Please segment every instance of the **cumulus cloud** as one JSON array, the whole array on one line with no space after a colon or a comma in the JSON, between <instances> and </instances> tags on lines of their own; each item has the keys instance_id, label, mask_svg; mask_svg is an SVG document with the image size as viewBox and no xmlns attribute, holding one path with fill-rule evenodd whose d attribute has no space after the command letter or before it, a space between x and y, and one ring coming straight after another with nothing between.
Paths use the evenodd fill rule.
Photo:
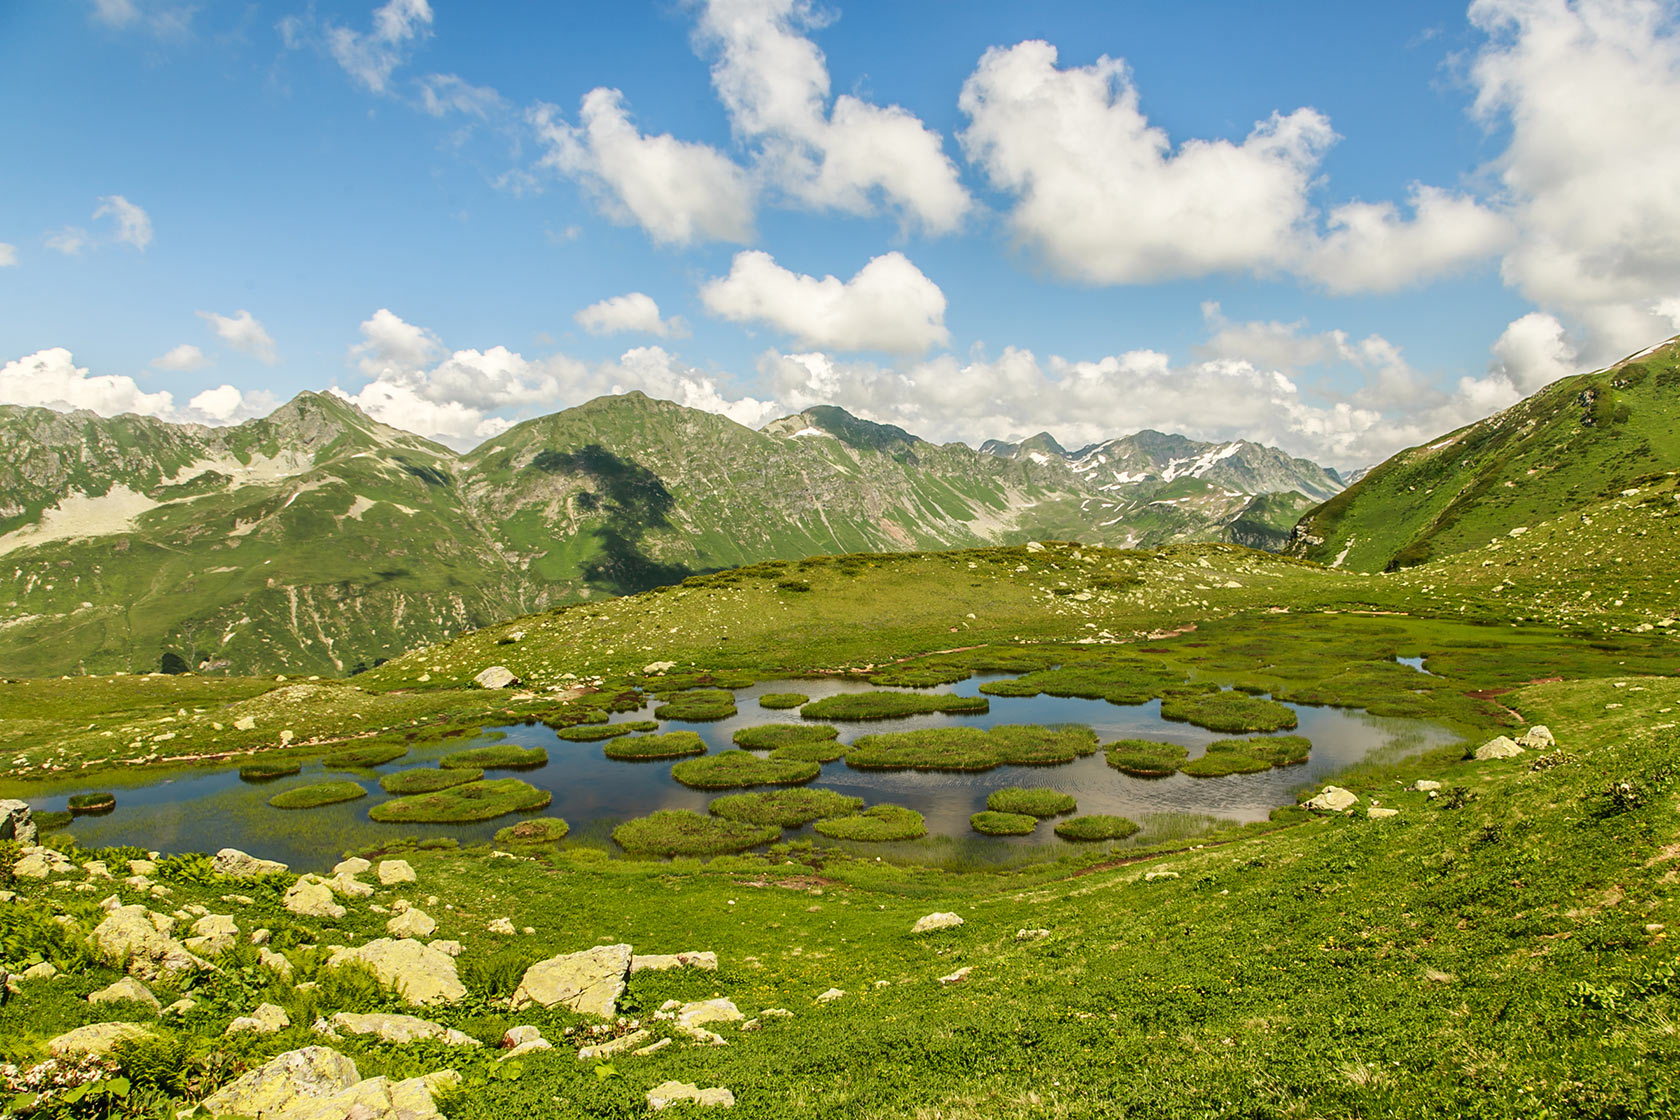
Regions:
<instances>
[{"instance_id":1,"label":"cumulus cloud","mask_svg":"<svg viewBox=\"0 0 1680 1120\"><path fill-rule=\"evenodd\" d=\"M224 426L271 413L280 403L274 395L264 390L243 391L228 383L205 390L192 397L185 412L177 418L218 426Z\"/></svg>"},{"instance_id":2,"label":"cumulus cloud","mask_svg":"<svg viewBox=\"0 0 1680 1120\"><path fill-rule=\"evenodd\" d=\"M576 312L573 317L583 328L593 334L602 335L621 332L641 332L661 336L686 335L686 325L680 316L662 320L657 302L644 293L637 291L599 301Z\"/></svg>"},{"instance_id":3,"label":"cumulus cloud","mask_svg":"<svg viewBox=\"0 0 1680 1120\"><path fill-rule=\"evenodd\" d=\"M241 309L231 317L208 311L197 312L210 326L213 332L225 343L237 351L251 355L261 362L271 365L279 361L275 342L260 322L247 310Z\"/></svg>"},{"instance_id":4,"label":"cumulus cloud","mask_svg":"<svg viewBox=\"0 0 1680 1120\"><path fill-rule=\"evenodd\" d=\"M1495 164L1521 234L1501 263L1504 279L1543 310L1585 327L1584 354L1594 361L1608 359L1671 334L1677 324L1666 303L1680 298L1680 103L1680 38L1673 5L1655 0L1580 0L1572 4L1526 0L1474 0L1469 19L1489 37L1470 69L1476 92L1475 112L1489 125L1509 127L1510 142Z\"/></svg>"},{"instance_id":5,"label":"cumulus cloud","mask_svg":"<svg viewBox=\"0 0 1680 1120\"><path fill-rule=\"evenodd\" d=\"M200 369L209 364L209 360L198 346L191 344L181 344L172 348L149 364L155 369L178 372L187 372Z\"/></svg>"},{"instance_id":6,"label":"cumulus cloud","mask_svg":"<svg viewBox=\"0 0 1680 1120\"><path fill-rule=\"evenodd\" d=\"M431 116L442 117L454 112L483 120L505 107L505 102L495 88L473 85L454 74L431 74L420 80L421 107Z\"/></svg>"},{"instance_id":7,"label":"cumulus cloud","mask_svg":"<svg viewBox=\"0 0 1680 1120\"><path fill-rule=\"evenodd\" d=\"M0 370L0 403L52 408L63 411L87 409L106 416L128 413L165 417L173 414L173 397L167 392L145 393L131 377L116 375L91 375L86 367L77 367L68 348L54 347L8 362Z\"/></svg>"},{"instance_id":8,"label":"cumulus cloud","mask_svg":"<svg viewBox=\"0 0 1680 1120\"><path fill-rule=\"evenodd\" d=\"M146 249L153 239L152 223L146 211L120 195L111 195L100 198L100 204L93 214L93 218L111 217L118 227L113 239L120 243L126 243L142 251Z\"/></svg>"},{"instance_id":9,"label":"cumulus cloud","mask_svg":"<svg viewBox=\"0 0 1680 1120\"><path fill-rule=\"evenodd\" d=\"M325 43L330 54L349 75L374 93L384 93L394 70L406 61L409 52L415 44L429 34L433 15L427 0L389 0L373 13L372 28L366 32L360 32L339 24L328 24L325 29ZM296 34L295 30L286 34L289 40Z\"/></svg>"},{"instance_id":10,"label":"cumulus cloud","mask_svg":"<svg viewBox=\"0 0 1680 1120\"><path fill-rule=\"evenodd\" d=\"M639 224L654 241L664 244L687 245L699 241L745 242L751 238L753 223L753 189L745 173L724 154L707 145L682 141L668 134L645 135L636 128L617 89L596 88L583 97L577 126L565 122L556 106L539 103L530 110L527 118L547 150L541 164L578 180L595 194L603 210L614 222Z\"/></svg>"},{"instance_id":11,"label":"cumulus cloud","mask_svg":"<svg viewBox=\"0 0 1680 1120\"><path fill-rule=\"evenodd\" d=\"M405 321L388 309L382 307L360 325L362 341L351 347L350 354L362 371L375 378L425 365L435 359L443 351L443 345L433 332Z\"/></svg>"},{"instance_id":12,"label":"cumulus cloud","mask_svg":"<svg viewBox=\"0 0 1680 1120\"><path fill-rule=\"evenodd\" d=\"M1220 273L1297 273L1339 292L1389 290L1463 266L1497 250L1507 238L1503 221L1473 199L1421 185L1413 186L1409 220L1391 203L1348 203L1330 212L1325 233L1310 197L1324 152L1338 139L1327 117L1308 106L1258 122L1243 141L1189 139L1174 148L1165 131L1146 120L1126 62L1104 56L1086 67L1059 68L1056 47L1038 40L987 50L963 88L958 104L971 121L959 136L965 152L997 188L1017 196L1009 220L1017 238L1063 276L1094 283L1143 283Z\"/></svg>"},{"instance_id":13,"label":"cumulus cloud","mask_svg":"<svg viewBox=\"0 0 1680 1120\"><path fill-rule=\"evenodd\" d=\"M78 256L91 242L91 236L85 228L70 226L44 235L43 242L49 248L67 256Z\"/></svg>"},{"instance_id":14,"label":"cumulus cloud","mask_svg":"<svg viewBox=\"0 0 1680 1120\"><path fill-rule=\"evenodd\" d=\"M1563 325L1555 316L1541 312L1531 312L1510 323L1493 346L1494 361L1490 367L1491 372L1525 394L1529 394L1562 377L1581 372L1578 354Z\"/></svg>"},{"instance_id":15,"label":"cumulus cloud","mask_svg":"<svg viewBox=\"0 0 1680 1120\"><path fill-rule=\"evenodd\" d=\"M881 107L850 94L842 94L829 105L830 80L825 57L805 33L824 23L809 0L708 0L700 15L696 36L702 48L716 54L711 78L738 138L754 145L758 171L790 201L817 209L872 215L884 206L933 233L948 233L958 227L973 205L938 134L901 106Z\"/></svg>"},{"instance_id":16,"label":"cumulus cloud","mask_svg":"<svg viewBox=\"0 0 1680 1120\"><path fill-rule=\"evenodd\" d=\"M709 280L700 290L701 299L710 313L740 323L760 322L794 337L800 345L849 351L878 350L900 353L919 353L950 340L943 322L946 300L942 290L902 254L895 251L874 258L847 282L830 275L820 279L786 270L763 251L747 251L736 254L729 276Z\"/></svg>"},{"instance_id":17,"label":"cumulus cloud","mask_svg":"<svg viewBox=\"0 0 1680 1120\"><path fill-rule=\"evenodd\" d=\"M9 243L0 242L0 267L14 267L18 262L16 247Z\"/></svg>"}]
</instances>

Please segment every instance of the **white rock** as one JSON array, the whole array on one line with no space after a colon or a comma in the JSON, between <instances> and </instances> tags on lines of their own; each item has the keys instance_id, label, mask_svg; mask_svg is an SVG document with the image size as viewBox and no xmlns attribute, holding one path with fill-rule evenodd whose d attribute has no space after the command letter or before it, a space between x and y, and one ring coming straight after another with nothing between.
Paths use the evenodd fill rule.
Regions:
<instances>
[{"instance_id":1,"label":"white rock","mask_svg":"<svg viewBox=\"0 0 1680 1120\"><path fill-rule=\"evenodd\" d=\"M501 1040L501 1047L511 1049L533 1041L542 1041L543 1037L539 1028L534 1025L519 1025L508 1029Z\"/></svg>"},{"instance_id":2,"label":"white rock","mask_svg":"<svg viewBox=\"0 0 1680 1120\"><path fill-rule=\"evenodd\" d=\"M1439 791L1443 788L1442 783L1438 781L1425 779L1419 779L1414 784L1412 788L1414 791L1421 792Z\"/></svg>"},{"instance_id":3,"label":"white rock","mask_svg":"<svg viewBox=\"0 0 1680 1120\"><path fill-rule=\"evenodd\" d=\"M731 1107L735 1104L735 1098L728 1089L719 1087L700 1089L692 1083L683 1083L672 1080L663 1083L649 1090L646 1095L647 1104L652 1111L659 1111L679 1102L690 1102L702 1106Z\"/></svg>"},{"instance_id":4,"label":"white rock","mask_svg":"<svg viewBox=\"0 0 1680 1120\"><path fill-rule=\"evenodd\" d=\"M842 990L837 988L831 988L816 996L817 1002L830 1002L844 997L846 993Z\"/></svg>"},{"instance_id":5,"label":"white rock","mask_svg":"<svg viewBox=\"0 0 1680 1120\"><path fill-rule=\"evenodd\" d=\"M1313 810L1342 813L1358 803L1358 797L1350 791L1333 785L1326 785L1319 794L1305 802L1305 807Z\"/></svg>"},{"instance_id":6,"label":"white rock","mask_svg":"<svg viewBox=\"0 0 1680 1120\"><path fill-rule=\"evenodd\" d=\"M411 865L406 860L397 859L383 861L378 865L377 876L382 885L389 886L401 883L415 882L417 877Z\"/></svg>"},{"instance_id":7,"label":"white rock","mask_svg":"<svg viewBox=\"0 0 1680 1120\"><path fill-rule=\"evenodd\" d=\"M429 937L436 929L436 921L422 911L412 908L386 922L387 932L399 938Z\"/></svg>"},{"instance_id":8,"label":"white rock","mask_svg":"<svg viewBox=\"0 0 1680 1120\"><path fill-rule=\"evenodd\" d=\"M279 953L262 946L258 953L259 964L283 978L289 979L293 973L293 967L289 959Z\"/></svg>"},{"instance_id":9,"label":"white rock","mask_svg":"<svg viewBox=\"0 0 1680 1120\"><path fill-rule=\"evenodd\" d=\"M1367 808L1366 812L1369 819L1384 819L1394 817L1398 815L1398 810L1385 807L1377 807L1373 806Z\"/></svg>"},{"instance_id":10,"label":"white rock","mask_svg":"<svg viewBox=\"0 0 1680 1120\"><path fill-rule=\"evenodd\" d=\"M232 877L249 877L285 871L289 869L286 864L276 861L261 859L231 847L219 850L212 860L212 870L221 875Z\"/></svg>"},{"instance_id":11,"label":"white rock","mask_svg":"<svg viewBox=\"0 0 1680 1120\"><path fill-rule=\"evenodd\" d=\"M457 1002L466 995L466 989L459 981L454 958L414 940L385 938L372 941L360 947L336 949L329 958L328 965L334 967L350 961L357 961L370 967L384 985L397 991L408 1003L420 1005Z\"/></svg>"},{"instance_id":12,"label":"white rock","mask_svg":"<svg viewBox=\"0 0 1680 1120\"><path fill-rule=\"evenodd\" d=\"M935 912L922 917L913 926L911 932L917 934L960 926L964 924L964 920L957 914L950 912Z\"/></svg>"},{"instance_id":13,"label":"white rock","mask_svg":"<svg viewBox=\"0 0 1680 1120\"><path fill-rule=\"evenodd\" d=\"M630 1033L606 1042L580 1048L577 1056L580 1061L609 1058L626 1051L634 1050L640 1047L652 1036L647 1029L639 1029Z\"/></svg>"},{"instance_id":14,"label":"white rock","mask_svg":"<svg viewBox=\"0 0 1680 1120\"><path fill-rule=\"evenodd\" d=\"M595 947L581 952L559 955L533 965L526 971L511 1002L515 1009L536 1002L545 1007L561 1004L580 1013L612 1018L615 1013L617 1000L624 990L633 950L627 943Z\"/></svg>"},{"instance_id":15,"label":"white rock","mask_svg":"<svg viewBox=\"0 0 1680 1120\"><path fill-rule=\"evenodd\" d=\"M1555 746L1555 740L1547 725L1534 725L1518 741L1521 746L1530 750L1542 750L1549 749Z\"/></svg>"},{"instance_id":16,"label":"white rock","mask_svg":"<svg viewBox=\"0 0 1680 1120\"><path fill-rule=\"evenodd\" d=\"M1046 938L1050 935L1050 930L1041 928L1034 929L1023 928L1018 930L1014 940L1021 941L1025 941L1038 940Z\"/></svg>"},{"instance_id":17,"label":"white rock","mask_svg":"<svg viewBox=\"0 0 1680 1120\"><path fill-rule=\"evenodd\" d=\"M478 1040L462 1032L425 1019L407 1015L380 1013L362 1014L339 1012L330 1017L329 1024L333 1030L358 1035L374 1035L387 1042L400 1044L418 1040L439 1040L448 1045L476 1047L482 1045Z\"/></svg>"},{"instance_id":18,"label":"white rock","mask_svg":"<svg viewBox=\"0 0 1680 1120\"><path fill-rule=\"evenodd\" d=\"M373 868L371 862L361 857L350 857L336 864L331 870L331 874L335 877L345 875L353 877L364 873Z\"/></svg>"},{"instance_id":19,"label":"white rock","mask_svg":"<svg viewBox=\"0 0 1680 1120\"><path fill-rule=\"evenodd\" d=\"M1180 872L1169 870L1154 870L1146 873L1143 877L1146 882L1151 881L1177 879L1180 878Z\"/></svg>"},{"instance_id":20,"label":"white rock","mask_svg":"<svg viewBox=\"0 0 1680 1120\"><path fill-rule=\"evenodd\" d=\"M478 673L474 678L474 683L483 689L503 689L519 683L519 678L504 666L497 665L488 667Z\"/></svg>"},{"instance_id":21,"label":"white rock","mask_svg":"<svg viewBox=\"0 0 1680 1120\"><path fill-rule=\"evenodd\" d=\"M676 1022L679 1027L693 1027L716 1022L738 1022L745 1018L733 1002L724 998L715 998L710 1000L689 1002L681 1006L676 1013Z\"/></svg>"},{"instance_id":22,"label":"white rock","mask_svg":"<svg viewBox=\"0 0 1680 1120\"><path fill-rule=\"evenodd\" d=\"M156 1012L161 1012L162 1004L150 990L133 978L125 976L107 987L90 993L86 1002L93 1004L126 1000L148 1005Z\"/></svg>"},{"instance_id":23,"label":"white rock","mask_svg":"<svg viewBox=\"0 0 1680 1120\"><path fill-rule=\"evenodd\" d=\"M965 966L952 973L945 976L940 977L938 982L942 984L953 984L962 982L966 980L973 970L971 966Z\"/></svg>"},{"instance_id":24,"label":"white rock","mask_svg":"<svg viewBox=\"0 0 1680 1120\"><path fill-rule=\"evenodd\" d=\"M303 876L284 893L283 904L288 911L303 916L336 919L344 917L348 911L336 902L331 888L324 882L312 876Z\"/></svg>"},{"instance_id":25,"label":"white rock","mask_svg":"<svg viewBox=\"0 0 1680 1120\"><path fill-rule=\"evenodd\" d=\"M1478 747L1473 757L1478 761L1495 760L1510 758L1525 753L1524 748L1506 736L1499 736Z\"/></svg>"},{"instance_id":26,"label":"white rock","mask_svg":"<svg viewBox=\"0 0 1680 1120\"><path fill-rule=\"evenodd\" d=\"M291 1025L289 1017L283 1008L269 1003L263 1003L249 1016L238 1017L231 1021L226 1029L226 1035L244 1032L259 1033L274 1033Z\"/></svg>"}]
</instances>

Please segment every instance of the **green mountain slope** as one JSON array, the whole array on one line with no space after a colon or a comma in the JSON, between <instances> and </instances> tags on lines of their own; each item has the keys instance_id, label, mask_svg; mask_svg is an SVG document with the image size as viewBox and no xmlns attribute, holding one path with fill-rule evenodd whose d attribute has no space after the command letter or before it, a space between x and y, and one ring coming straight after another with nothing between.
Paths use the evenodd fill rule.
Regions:
<instances>
[{"instance_id":1,"label":"green mountain slope","mask_svg":"<svg viewBox=\"0 0 1680 1120\"><path fill-rule=\"evenodd\" d=\"M1604 370L1561 379L1499 414L1391 458L1299 521L1290 553L1329 564L1370 571L1405 567L1487 543L1624 489L1641 476L1680 467L1680 339L1669 342Z\"/></svg>"}]
</instances>

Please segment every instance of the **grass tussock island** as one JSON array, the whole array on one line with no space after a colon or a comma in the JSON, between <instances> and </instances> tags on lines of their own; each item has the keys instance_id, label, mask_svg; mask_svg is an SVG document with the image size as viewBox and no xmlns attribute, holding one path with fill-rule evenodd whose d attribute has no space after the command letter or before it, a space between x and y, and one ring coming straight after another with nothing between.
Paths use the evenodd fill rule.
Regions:
<instances>
[{"instance_id":1,"label":"grass tussock island","mask_svg":"<svg viewBox=\"0 0 1680 1120\"><path fill-rule=\"evenodd\" d=\"M602 741L630 734L636 729L625 723L602 723L600 724L583 724L557 729L556 736L562 740L572 742L593 742Z\"/></svg>"},{"instance_id":2,"label":"grass tussock island","mask_svg":"<svg viewBox=\"0 0 1680 1120\"><path fill-rule=\"evenodd\" d=\"M969 819L971 828L976 832L986 835L997 836L1013 836L1030 834L1036 829L1040 818L1031 814L1000 811L989 809L972 814Z\"/></svg>"},{"instance_id":3,"label":"grass tussock island","mask_svg":"<svg viewBox=\"0 0 1680 1120\"><path fill-rule=\"evenodd\" d=\"M737 714L737 708L732 691L722 688L694 688L689 690L661 694L662 702L655 707L654 716L660 720L672 720L686 722L712 722L728 718Z\"/></svg>"},{"instance_id":4,"label":"grass tussock island","mask_svg":"<svg viewBox=\"0 0 1680 1120\"><path fill-rule=\"evenodd\" d=\"M523 770L540 768L548 764L549 757L545 747L521 747L517 745L504 743L452 753L440 759L438 765L445 769L475 769L482 770L505 769Z\"/></svg>"},{"instance_id":5,"label":"grass tussock island","mask_svg":"<svg viewBox=\"0 0 1680 1120\"><path fill-rule=\"evenodd\" d=\"M1105 749L1106 760L1111 767L1136 777L1155 778L1167 777L1176 772L1188 756L1188 749L1179 744L1153 740L1123 739L1110 744Z\"/></svg>"},{"instance_id":6,"label":"grass tussock island","mask_svg":"<svg viewBox=\"0 0 1680 1120\"><path fill-rule=\"evenodd\" d=\"M391 794L402 795L435 792L483 779L484 773L481 769L465 768L455 768L445 769L440 767L404 770L381 776L379 780L382 789Z\"/></svg>"},{"instance_id":7,"label":"grass tussock island","mask_svg":"<svg viewBox=\"0 0 1680 1120\"><path fill-rule=\"evenodd\" d=\"M115 794L108 792L97 792L73 795L67 799L66 808L72 815L98 814L109 812L115 809L117 801Z\"/></svg>"},{"instance_id":8,"label":"grass tussock island","mask_svg":"<svg viewBox=\"0 0 1680 1120\"><path fill-rule=\"evenodd\" d=\"M1255 773L1269 769L1302 764L1308 760L1311 744L1304 736L1276 736L1268 737L1217 740L1208 744L1204 755L1179 766L1179 771L1194 777L1219 777L1235 774Z\"/></svg>"},{"instance_id":9,"label":"grass tussock island","mask_svg":"<svg viewBox=\"0 0 1680 1120\"><path fill-rule=\"evenodd\" d=\"M677 763L672 769L672 778L686 786L699 789L743 788L762 785L793 785L811 781L820 774L821 766L816 762L787 758L761 758L745 750L728 750Z\"/></svg>"},{"instance_id":10,"label":"grass tussock island","mask_svg":"<svg viewBox=\"0 0 1680 1120\"><path fill-rule=\"evenodd\" d=\"M301 786L276 794L268 799L269 806L281 809L309 809L358 799L367 795L367 790L357 783L350 781L336 781Z\"/></svg>"},{"instance_id":11,"label":"grass tussock island","mask_svg":"<svg viewBox=\"0 0 1680 1120\"><path fill-rule=\"evenodd\" d=\"M1098 737L1089 727L1043 727L1023 725L998 725L988 729L965 727L928 729L859 736L844 756L849 767L866 770L916 769L923 770L984 771L1003 765L1061 765L1096 752Z\"/></svg>"},{"instance_id":12,"label":"grass tussock island","mask_svg":"<svg viewBox=\"0 0 1680 1120\"><path fill-rule=\"evenodd\" d=\"M606 757L617 760L635 761L668 759L703 754L708 750L706 744L699 734L691 731L678 731L655 735L643 735L611 740L603 747Z\"/></svg>"},{"instance_id":13,"label":"grass tussock island","mask_svg":"<svg viewBox=\"0 0 1680 1120\"><path fill-rule=\"evenodd\" d=\"M503 845L541 845L556 844L569 834L570 826L565 820L553 817L541 817L521 821L516 824L501 828L494 834L494 842Z\"/></svg>"},{"instance_id":14,"label":"grass tussock island","mask_svg":"<svg viewBox=\"0 0 1680 1120\"><path fill-rule=\"evenodd\" d=\"M709 812L725 819L760 825L774 825L780 828L796 828L820 819L849 816L865 806L863 799L824 789L786 789L726 795L714 799L708 807Z\"/></svg>"},{"instance_id":15,"label":"grass tussock island","mask_svg":"<svg viewBox=\"0 0 1680 1120\"><path fill-rule=\"evenodd\" d=\"M744 851L770 842L780 835L781 827L701 815L688 810L661 810L642 818L626 822L613 830L612 839L628 853L646 856L709 856Z\"/></svg>"},{"instance_id":16,"label":"grass tussock island","mask_svg":"<svg viewBox=\"0 0 1680 1120\"><path fill-rule=\"evenodd\" d=\"M373 806L369 813L370 819L383 823L468 823L489 820L512 813L545 808L552 800L552 794L515 777L475 781L437 791L400 797Z\"/></svg>"},{"instance_id":17,"label":"grass tussock island","mask_svg":"<svg viewBox=\"0 0 1680 1120\"><path fill-rule=\"evenodd\" d=\"M838 730L830 725L810 724L769 723L739 729L733 735L733 742L741 748L751 750L772 750L795 745L832 741L838 738Z\"/></svg>"},{"instance_id":18,"label":"grass tussock island","mask_svg":"<svg viewBox=\"0 0 1680 1120\"><path fill-rule=\"evenodd\" d=\"M1269 732L1292 729L1298 725L1298 718L1293 710L1278 702L1256 698L1241 691L1224 691L1197 692L1186 695L1167 695L1162 698L1161 714L1164 719L1186 722L1211 730L1227 734Z\"/></svg>"},{"instance_id":19,"label":"grass tussock island","mask_svg":"<svg viewBox=\"0 0 1680 1120\"><path fill-rule=\"evenodd\" d=\"M837 694L807 703L800 708L800 717L815 720L863 721L894 719L934 713L957 714L983 714L989 711L989 703L983 698L963 697L946 694L934 695L888 692L858 692Z\"/></svg>"},{"instance_id":20,"label":"grass tussock island","mask_svg":"<svg viewBox=\"0 0 1680 1120\"><path fill-rule=\"evenodd\" d=\"M327 754L321 759L326 770L361 770L370 769L394 761L407 755L410 749L405 745L387 743L366 745Z\"/></svg>"},{"instance_id":21,"label":"grass tussock island","mask_svg":"<svg viewBox=\"0 0 1680 1120\"><path fill-rule=\"evenodd\" d=\"M249 763L240 767L239 776L243 781L261 782L301 773L302 761L297 759L272 759Z\"/></svg>"},{"instance_id":22,"label":"grass tussock island","mask_svg":"<svg viewBox=\"0 0 1680 1120\"><path fill-rule=\"evenodd\" d=\"M1087 842L1124 840L1140 832L1140 825L1124 817L1114 815L1090 814L1070 818L1055 823L1054 830L1057 835L1068 840Z\"/></svg>"},{"instance_id":23,"label":"grass tussock island","mask_svg":"<svg viewBox=\"0 0 1680 1120\"><path fill-rule=\"evenodd\" d=\"M915 840L927 834L924 816L915 810L893 804L880 804L850 815L817 821L813 826L817 832L834 839L868 842L881 842Z\"/></svg>"},{"instance_id":24,"label":"grass tussock island","mask_svg":"<svg viewBox=\"0 0 1680 1120\"><path fill-rule=\"evenodd\" d=\"M1038 818L1046 818L1073 812L1078 808L1076 798L1072 795L1050 788L1008 787L994 791L988 795L986 805L988 810L1009 814L1023 814Z\"/></svg>"},{"instance_id":25,"label":"grass tussock island","mask_svg":"<svg viewBox=\"0 0 1680 1120\"><path fill-rule=\"evenodd\" d=\"M758 699L759 705L763 708L773 710L786 710L798 708L808 702L809 697L801 693L764 693Z\"/></svg>"}]
</instances>

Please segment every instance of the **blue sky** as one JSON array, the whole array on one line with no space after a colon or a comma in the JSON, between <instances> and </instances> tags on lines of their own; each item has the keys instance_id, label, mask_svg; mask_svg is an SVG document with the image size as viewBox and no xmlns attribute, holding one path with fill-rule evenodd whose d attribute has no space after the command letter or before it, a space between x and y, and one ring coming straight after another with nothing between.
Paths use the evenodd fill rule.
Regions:
<instances>
[{"instance_id":1,"label":"blue sky","mask_svg":"<svg viewBox=\"0 0 1680 1120\"><path fill-rule=\"evenodd\" d=\"M1476 0L1474 4L834 3L764 0L653 3L18 0L0 6L8 158L0 182L0 401L224 423L263 413L299 390L337 388L378 418L465 448L523 418L631 387L757 424L814 403L833 403L939 440L1020 437L1045 428L1070 446L1151 426L1209 439L1248 436L1341 467L1363 465L1511 403L1550 380L1651 345L1680 329L1680 55L1675 5L1654 0Z\"/></svg>"}]
</instances>

